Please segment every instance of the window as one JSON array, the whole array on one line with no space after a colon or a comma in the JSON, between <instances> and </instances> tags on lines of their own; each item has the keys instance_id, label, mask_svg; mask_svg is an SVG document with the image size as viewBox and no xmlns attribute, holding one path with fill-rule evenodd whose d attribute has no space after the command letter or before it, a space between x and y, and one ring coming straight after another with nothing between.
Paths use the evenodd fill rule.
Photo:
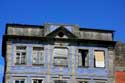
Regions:
<instances>
[{"instance_id":1,"label":"window","mask_svg":"<svg viewBox=\"0 0 125 83\"><path fill-rule=\"evenodd\" d=\"M65 80L55 80L54 83L69 83Z\"/></svg>"},{"instance_id":2,"label":"window","mask_svg":"<svg viewBox=\"0 0 125 83\"><path fill-rule=\"evenodd\" d=\"M23 79L19 79L21 80L15 80L14 83L25 83L25 80Z\"/></svg>"},{"instance_id":3,"label":"window","mask_svg":"<svg viewBox=\"0 0 125 83\"><path fill-rule=\"evenodd\" d=\"M16 56L15 64L26 64L26 46L16 46L16 55L15 58Z\"/></svg>"},{"instance_id":4,"label":"window","mask_svg":"<svg viewBox=\"0 0 125 83\"><path fill-rule=\"evenodd\" d=\"M64 33L63 32L59 32L58 35L59 37L63 37L64 35Z\"/></svg>"},{"instance_id":5,"label":"window","mask_svg":"<svg viewBox=\"0 0 125 83\"><path fill-rule=\"evenodd\" d=\"M89 59L88 50L84 49L79 49L78 52L78 66L81 67L88 67L89 65Z\"/></svg>"},{"instance_id":6,"label":"window","mask_svg":"<svg viewBox=\"0 0 125 83\"><path fill-rule=\"evenodd\" d=\"M87 81L80 81L77 83L90 83Z\"/></svg>"},{"instance_id":7,"label":"window","mask_svg":"<svg viewBox=\"0 0 125 83\"><path fill-rule=\"evenodd\" d=\"M104 50L95 50L94 53L95 57L94 55L94 66L97 67L105 67L105 60L104 56L105 58L105 54Z\"/></svg>"},{"instance_id":8,"label":"window","mask_svg":"<svg viewBox=\"0 0 125 83\"><path fill-rule=\"evenodd\" d=\"M40 65L44 64L44 60L43 51L43 47L33 47L32 59L33 57L32 64L35 65Z\"/></svg>"},{"instance_id":9,"label":"window","mask_svg":"<svg viewBox=\"0 0 125 83\"><path fill-rule=\"evenodd\" d=\"M32 79L32 83L42 83L44 81L41 79Z\"/></svg>"},{"instance_id":10,"label":"window","mask_svg":"<svg viewBox=\"0 0 125 83\"><path fill-rule=\"evenodd\" d=\"M53 61L55 66L68 66L68 49L66 48L54 48L53 55L53 57L54 61Z\"/></svg>"}]
</instances>

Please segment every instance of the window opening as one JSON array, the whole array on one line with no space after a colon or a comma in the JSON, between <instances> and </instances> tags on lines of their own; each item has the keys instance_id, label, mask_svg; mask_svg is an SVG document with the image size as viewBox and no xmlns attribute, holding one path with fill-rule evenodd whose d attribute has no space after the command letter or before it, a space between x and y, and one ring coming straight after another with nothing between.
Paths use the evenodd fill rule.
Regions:
<instances>
[{"instance_id":1,"label":"window opening","mask_svg":"<svg viewBox=\"0 0 125 83\"><path fill-rule=\"evenodd\" d=\"M26 64L26 46L16 46L16 60L15 64Z\"/></svg>"},{"instance_id":2,"label":"window opening","mask_svg":"<svg viewBox=\"0 0 125 83\"><path fill-rule=\"evenodd\" d=\"M32 83L42 83L43 80L41 79L34 79L33 78Z\"/></svg>"},{"instance_id":3,"label":"window opening","mask_svg":"<svg viewBox=\"0 0 125 83\"><path fill-rule=\"evenodd\" d=\"M79 49L78 52L78 66L81 67L88 67L89 65L89 61L88 50L84 49Z\"/></svg>"},{"instance_id":4,"label":"window opening","mask_svg":"<svg viewBox=\"0 0 125 83\"><path fill-rule=\"evenodd\" d=\"M53 61L55 66L68 66L68 49L66 48L54 48L53 55L53 57L54 61Z\"/></svg>"},{"instance_id":5,"label":"window opening","mask_svg":"<svg viewBox=\"0 0 125 83\"><path fill-rule=\"evenodd\" d=\"M97 67L105 67L105 54L104 50L95 50L94 53L94 66Z\"/></svg>"},{"instance_id":6,"label":"window opening","mask_svg":"<svg viewBox=\"0 0 125 83\"><path fill-rule=\"evenodd\" d=\"M90 83L87 81L80 81L77 83Z\"/></svg>"},{"instance_id":7,"label":"window opening","mask_svg":"<svg viewBox=\"0 0 125 83\"><path fill-rule=\"evenodd\" d=\"M63 37L64 35L64 33L63 32L59 32L58 35L59 37Z\"/></svg>"},{"instance_id":8,"label":"window opening","mask_svg":"<svg viewBox=\"0 0 125 83\"><path fill-rule=\"evenodd\" d=\"M41 47L33 47L32 59L33 57L32 64L35 65L40 65L44 63L44 59L43 52L44 49Z\"/></svg>"},{"instance_id":9,"label":"window opening","mask_svg":"<svg viewBox=\"0 0 125 83\"><path fill-rule=\"evenodd\" d=\"M19 80L15 80L15 82L13 83L25 83L25 80L23 79Z\"/></svg>"}]
</instances>

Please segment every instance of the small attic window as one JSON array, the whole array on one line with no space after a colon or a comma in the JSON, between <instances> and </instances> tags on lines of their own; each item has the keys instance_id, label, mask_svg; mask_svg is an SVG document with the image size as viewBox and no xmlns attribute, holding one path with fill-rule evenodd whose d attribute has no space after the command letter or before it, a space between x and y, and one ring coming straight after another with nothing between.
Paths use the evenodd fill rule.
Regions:
<instances>
[{"instance_id":1,"label":"small attic window","mask_svg":"<svg viewBox=\"0 0 125 83\"><path fill-rule=\"evenodd\" d=\"M59 32L58 35L59 37L63 37L64 35L64 33L63 32Z\"/></svg>"}]
</instances>

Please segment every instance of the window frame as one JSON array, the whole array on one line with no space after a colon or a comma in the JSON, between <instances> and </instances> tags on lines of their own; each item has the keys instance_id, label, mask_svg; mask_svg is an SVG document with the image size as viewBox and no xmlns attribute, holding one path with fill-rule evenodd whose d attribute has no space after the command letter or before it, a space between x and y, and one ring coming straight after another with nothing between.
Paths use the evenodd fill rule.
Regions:
<instances>
[{"instance_id":1,"label":"window frame","mask_svg":"<svg viewBox=\"0 0 125 83\"><path fill-rule=\"evenodd\" d=\"M78 61L77 66L78 64L78 68L86 68L90 67L90 61L89 63L90 57L90 52L89 48L78 48L77 51L78 55L77 59ZM88 61L88 66L82 66L84 65L80 66L79 65L79 50L87 50L88 52L88 60L87 63ZM81 57L82 57L82 56L81 55Z\"/></svg>"},{"instance_id":2,"label":"window frame","mask_svg":"<svg viewBox=\"0 0 125 83\"><path fill-rule=\"evenodd\" d=\"M44 65L45 58L44 53L44 47L42 46L34 46L32 48L32 55L31 53L32 57L32 61L31 59L32 63L32 65L35 66L40 66ZM42 52L43 62L44 63L33 63L33 54L34 50L33 49L34 47L37 48L41 48L43 50L39 51ZM39 52L38 50L36 51ZM37 56L38 56L38 55L37 54Z\"/></svg>"},{"instance_id":3,"label":"window frame","mask_svg":"<svg viewBox=\"0 0 125 83\"><path fill-rule=\"evenodd\" d=\"M15 83L16 80L20 80L18 81L24 80L24 83L27 83L27 79L24 77L13 77L13 83Z\"/></svg>"},{"instance_id":4,"label":"window frame","mask_svg":"<svg viewBox=\"0 0 125 83\"><path fill-rule=\"evenodd\" d=\"M31 79L31 82L33 83L33 80L42 80L42 83L44 83L44 79L39 77L40 78L35 77Z\"/></svg>"},{"instance_id":5,"label":"window frame","mask_svg":"<svg viewBox=\"0 0 125 83\"><path fill-rule=\"evenodd\" d=\"M106 68L106 50L104 49L94 49L94 53L93 51L94 55L94 68ZM104 67L96 67L95 55L95 51L103 51L104 53Z\"/></svg>"},{"instance_id":6,"label":"window frame","mask_svg":"<svg viewBox=\"0 0 125 83\"><path fill-rule=\"evenodd\" d=\"M68 67L69 59L69 49L66 47L61 47L57 46L53 48L52 57L53 65L57 67ZM67 56L62 57L56 56L54 56L54 49L56 48L60 48L67 49L67 52L68 50ZM66 62L67 60L66 65L55 64L55 58L62 58L60 59L64 58L62 59L66 58Z\"/></svg>"},{"instance_id":7,"label":"window frame","mask_svg":"<svg viewBox=\"0 0 125 83\"><path fill-rule=\"evenodd\" d=\"M28 56L27 50L27 46L25 45L15 45L14 48L14 65L27 65L27 54ZM25 54L25 59L24 62L25 60L24 64L21 64L22 58L22 54L20 53L24 52ZM18 51L21 55L20 56L20 61L21 62L17 63L17 58L16 60L17 56ZM20 50L16 48L19 47L24 47L26 49L22 50L23 49Z\"/></svg>"}]
</instances>

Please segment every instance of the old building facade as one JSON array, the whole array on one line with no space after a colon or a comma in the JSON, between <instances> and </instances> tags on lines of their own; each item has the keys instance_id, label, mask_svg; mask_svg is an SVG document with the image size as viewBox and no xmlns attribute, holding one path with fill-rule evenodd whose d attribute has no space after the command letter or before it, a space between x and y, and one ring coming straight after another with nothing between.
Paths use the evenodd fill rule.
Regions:
<instances>
[{"instance_id":1,"label":"old building facade","mask_svg":"<svg viewBox=\"0 0 125 83\"><path fill-rule=\"evenodd\" d=\"M13 24L7 24L6 27L6 31L3 37L3 44L2 49L3 55L5 62L4 82L7 83L114 83L114 79L115 79L114 75L115 71L114 66L114 54L115 56L114 49L115 42L113 39L113 32L115 31L109 30L89 29L85 28L81 28L77 25L55 24L46 24L42 26L35 25Z\"/></svg>"},{"instance_id":2,"label":"old building facade","mask_svg":"<svg viewBox=\"0 0 125 83\"><path fill-rule=\"evenodd\" d=\"M115 73L116 83L125 83L125 43L123 43L119 41L119 43L118 41L115 47L115 70L116 72Z\"/></svg>"}]
</instances>

